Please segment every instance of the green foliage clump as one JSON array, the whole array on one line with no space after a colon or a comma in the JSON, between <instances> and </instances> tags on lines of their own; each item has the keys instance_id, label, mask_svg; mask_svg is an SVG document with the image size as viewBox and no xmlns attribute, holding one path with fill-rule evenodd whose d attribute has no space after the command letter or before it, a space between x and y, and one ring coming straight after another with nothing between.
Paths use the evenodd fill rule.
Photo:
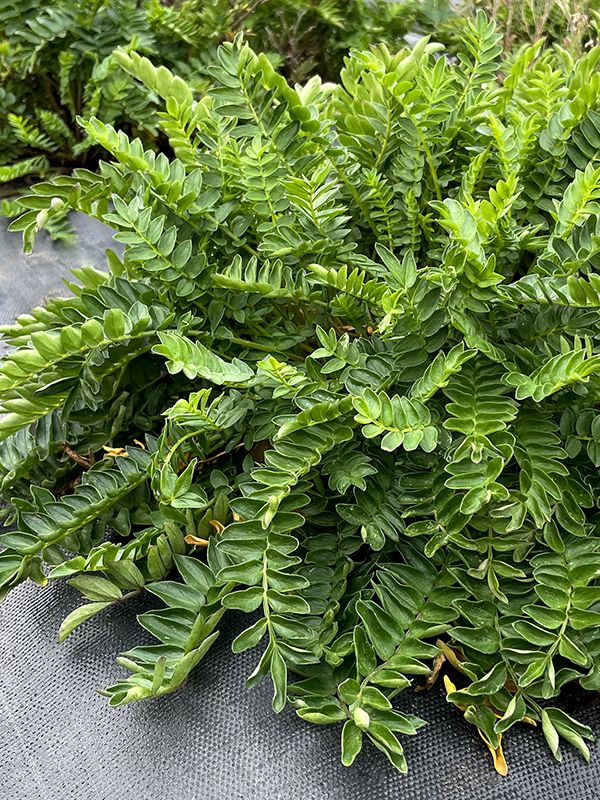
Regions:
<instances>
[{"instance_id":1,"label":"green foliage clump","mask_svg":"<svg viewBox=\"0 0 600 800\"><path fill-rule=\"evenodd\" d=\"M77 114L86 117L99 115L107 122L126 125L136 133L154 128L155 120L147 94L136 92L112 61L111 54L117 46L133 48L148 54L156 52L155 37L149 27L148 12L138 0L122 0L85 4L55 0L46 4L43 9L33 0L11 0L0 10L0 30L3 40L0 56L2 75L2 101L0 105L0 143L2 147L2 182L42 174L52 167L68 168L79 164L93 145L76 124Z\"/></svg>"},{"instance_id":2,"label":"green foliage clump","mask_svg":"<svg viewBox=\"0 0 600 800\"><path fill-rule=\"evenodd\" d=\"M12 349L0 364L0 485L11 530L1 536L0 579L4 593L29 577L41 585L66 575L89 601L64 620L62 638L88 617L138 590L157 596L157 609L138 618L158 644L135 648L119 659L128 674L105 692L113 706L163 694L178 688L215 639L222 615L233 609L251 614L249 626L233 642L234 652L260 648L250 686L270 675L276 712L290 702L303 720L342 725L342 763L351 765L367 739L405 772L402 736L415 734L424 722L402 709L403 691L444 670L449 700L476 729L504 773L502 738L515 723L538 724L557 760L563 739L587 756L591 729L568 716L554 701L571 682L593 692L600 688L599 377L600 247L600 48L575 61L563 50L542 52L540 43L520 49L498 80L500 36L482 14L467 24L458 61L438 57L439 46L423 41L394 55L383 45L351 53L336 88L314 80L295 89L240 38L219 48L208 92L198 100L190 84L132 51L115 55L121 68L164 102L158 123L174 155L159 154L95 118L83 121L84 136L113 155L96 173L80 169L38 185L23 201L26 211L14 224L31 248L37 232L66 209L80 210L112 226L124 253L109 252L107 272L78 269L70 298L51 300L2 330Z\"/></svg>"},{"instance_id":3,"label":"green foliage clump","mask_svg":"<svg viewBox=\"0 0 600 800\"><path fill-rule=\"evenodd\" d=\"M82 4L73 0L49 0L42 9L36 0L8 0L0 10L0 215L13 218L21 212L18 197L22 188L35 180L83 166L95 168L104 150L76 121L96 118L142 140L146 146L170 152L158 123L155 93L134 85L120 67L115 51L120 48L150 57L155 65L163 65L188 81L195 91L204 91L211 82L209 65L216 59L216 47L242 31L256 51L265 52L275 67L292 82L305 82L315 74L327 81L337 81L344 57L351 48L364 49L376 42L385 42L392 51L403 45L405 36L430 35L454 53L474 10L473 3L452 4L447 0L351 0L345 3L335 0L220 0L209 3L187 0L102 0ZM517 15L510 3L501 3L487 9L500 24L506 51L523 42L542 38L564 45L572 53L581 53L595 40L595 18L585 3L573 0L572 6L553 2L521 4ZM47 230L55 239L73 236L65 215L55 215Z\"/></svg>"},{"instance_id":4,"label":"green foliage clump","mask_svg":"<svg viewBox=\"0 0 600 800\"><path fill-rule=\"evenodd\" d=\"M158 148L168 146L157 127L156 96L150 91L140 91L120 68L113 52L118 48L143 54L174 70L200 91L209 82L206 66L214 60L217 45L242 31L295 81L305 80L316 71L327 78L337 79L343 56L351 46L382 40L399 45L414 17L411 4L358 0L343 5L335 0L264 0L250 3L240 0L219 0L209 3L185 0L168 3L157 0L96 0L87 4L72 0L49 0L42 8L37 0L7 0L0 10L0 184L7 185L0 213L12 217L20 211L14 199L15 189L27 181L78 166L95 166L102 149L77 123L78 116L86 120L96 117ZM56 220L51 232L61 234Z\"/></svg>"}]
</instances>

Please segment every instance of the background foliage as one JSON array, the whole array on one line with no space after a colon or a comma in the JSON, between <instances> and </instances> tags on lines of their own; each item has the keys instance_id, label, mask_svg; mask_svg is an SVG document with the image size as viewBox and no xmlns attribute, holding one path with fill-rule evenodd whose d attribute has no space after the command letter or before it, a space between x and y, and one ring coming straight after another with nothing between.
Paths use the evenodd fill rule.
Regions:
<instances>
[{"instance_id":1,"label":"background foliage","mask_svg":"<svg viewBox=\"0 0 600 800\"><path fill-rule=\"evenodd\" d=\"M534 42L543 37L549 42L554 42L566 47L576 54L580 54L598 39L598 7L594 0L491 0L467 0L459 8L466 13L481 9L496 23L503 36L504 46L509 49L525 42Z\"/></svg>"},{"instance_id":2,"label":"background foliage","mask_svg":"<svg viewBox=\"0 0 600 800\"><path fill-rule=\"evenodd\" d=\"M21 201L26 211L13 225L31 248L39 231L72 208L111 224L125 255L109 254L107 271L77 270L70 298L52 300L2 330L13 348L0 365L0 486L12 530L1 536L0 580L4 593L28 578L40 583L67 576L87 600L62 623L61 638L112 603L144 589L157 597L157 608L138 619L158 644L134 648L119 659L127 674L105 693L114 706L177 689L214 641L222 615L233 609L252 614L233 651L261 648L249 686L270 675L276 712L290 702L302 718L317 724L342 724L342 761L351 765L367 738L401 771L407 770L401 740L424 723L402 709L402 690L434 679L442 667L449 700L477 730L500 772L506 772L502 737L517 722L538 726L558 760L562 739L588 757L589 728L566 715L554 701L571 681L592 692L600 688L600 599L598 349L600 206L600 47L576 59L567 49L525 45L501 66L501 34L480 14L465 24L457 60L439 57L440 46L426 41L393 54L384 44L351 53L335 87L314 79L295 89L239 37L218 49L206 93L130 49L111 55L128 77L128 88L161 98L157 124L173 154L165 155L93 116L81 122L85 137L113 157L95 172L80 168L39 184Z\"/></svg>"},{"instance_id":3,"label":"background foliage","mask_svg":"<svg viewBox=\"0 0 600 800\"><path fill-rule=\"evenodd\" d=\"M356 0L342 5L334 0L253 0L219 0L209 3L192 0L97 0L84 4L71 0L50 0L41 10L37 0L8 0L0 10L0 151L0 183L8 184L6 197L14 195L15 186L55 171L68 171L76 166L95 166L101 149L76 123L77 116L87 119L95 116L161 148L168 146L157 126L155 94L135 89L112 55L117 46L153 57L154 63L166 65L188 79L197 90L205 89L210 79L206 67L214 59L217 45L243 30L293 81L303 81L316 72L329 79L337 79L343 56L351 46L366 46L372 41L384 40L398 46L414 13L402 4ZM5 200L1 209L8 215L15 214L17 206Z\"/></svg>"},{"instance_id":4,"label":"background foliage","mask_svg":"<svg viewBox=\"0 0 600 800\"><path fill-rule=\"evenodd\" d=\"M94 116L163 150L168 145L157 124L155 94L133 87L112 53L118 47L150 56L155 64L163 64L188 80L200 92L211 82L207 67L214 59L217 45L243 31L257 51L267 52L273 64L292 82L303 82L317 73L325 80L337 81L345 54L353 47L364 48L375 42L385 42L393 50L403 45L404 36L430 34L454 52L463 28L477 7L483 7L503 30L505 48L546 37L567 47L573 54L580 54L596 39L595 16L586 0L530 0L524 3L478 1L453 4L446 0L350 0L349 4L333 0L220 0L209 3L187 0L99 0L84 4L69 0L50 0L42 10L36 0L8 0L0 11L0 184L5 184L0 210L7 217L19 213L14 198L17 187L58 171L68 171L76 166L95 166L102 149L76 123L78 115L87 120ZM51 232L57 237L69 235L69 229L55 218Z\"/></svg>"}]
</instances>

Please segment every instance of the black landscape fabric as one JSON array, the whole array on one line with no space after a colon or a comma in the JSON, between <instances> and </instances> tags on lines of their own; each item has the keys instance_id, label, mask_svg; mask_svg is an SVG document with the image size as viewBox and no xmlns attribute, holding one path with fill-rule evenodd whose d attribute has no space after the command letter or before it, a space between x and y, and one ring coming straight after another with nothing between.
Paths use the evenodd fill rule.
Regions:
<instances>
[{"instance_id":1,"label":"black landscape fabric","mask_svg":"<svg viewBox=\"0 0 600 800\"><path fill-rule=\"evenodd\" d=\"M445 700L441 685L420 693L405 692L399 697L401 707L426 719L430 723L409 741L404 739L410 772L403 778L376 752L367 747L350 770L339 764L339 727L314 727L298 719L290 708L277 717L270 709L270 686L266 683L250 691L243 685L258 656L254 652L233 656L229 644L245 623L235 615L224 622L221 636L181 691L161 699L112 710L95 691L117 680L122 670L113 660L122 651L150 639L134 618L146 608L140 598L112 609L84 625L61 646L55 641L61 620L82 600L76 590L58 582L45 589L29 585L18 586L0 606L0 800L455 800L597 800L600 796L600 748L594 743L590 766L566 746L562 766L554 762L540 732L520 726L504 738L509 777L495 775L487 749L476 733ZM111 246L109 230L87 219L77 220L79 236L74 246L57 245L40 236L33 256L22 256L19 236L0 232L0 321L7 322L52 295L58 294L70 268L86 264L103 267L105 248ZM573 694L565 697L563 707L600 734L600 700Z\"/></svg>"}]
</instances>

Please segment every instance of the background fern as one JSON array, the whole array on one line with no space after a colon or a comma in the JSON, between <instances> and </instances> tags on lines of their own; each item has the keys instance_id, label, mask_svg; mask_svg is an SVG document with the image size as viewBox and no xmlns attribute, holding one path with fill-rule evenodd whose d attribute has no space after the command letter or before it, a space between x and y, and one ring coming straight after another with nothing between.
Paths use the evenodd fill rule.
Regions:
<instances>
[{"instance_id":1,"label":"background fern","mask_svg":"<svg viewBox=\"0 0 600 800\"><path fill-rule=\"evenodd\" d=\"M468 36L467 17L473 13L470 2L455 7L446 0L401 0L397 2L354 0L349 4L331 0L263 0L249 4L234 0L200 3L195 0L106 0L83 7L71 0L53 0L42 8L30 0L8 0L0 12L0 30L5 42L0 57L3 78L0 90L0 183L6 184L2 194L11 198L24 182L86 164L95 168L103 143L85 133L76 123L77 117L96 117L162 149L168 146L158 126L155 86L134 87L113 56L117 47L142 53L174 70L200 92L207 88L218 45L240 32L293 82L304 82L317 73L324 80L337 80L347 51L383 41L393 50L402 45L407 34L431 34L454 52L460 36ZM595 17L586 5L546 3L538 15L535 3L523 5L523 12L516 16L502 2L489 9L505 27L504 43L507 48L522 41L537 40L544 34L574 53L581 53L595 40ZM391 179L406 185L405 205L413 220L412 231L403 235L419 237L415 196L420 192L419 149L409 146L413 116L403 122L408 139L393 176L385 178L376 171L369 174L363 200L373 206L373 215L392 223L393 215L390 205ZM370 145L381 161L391 155L372 140ZM19 206L2 203L2 214L15 217ZM440 94L448 90L434 78L430 91ZM47 228L58 238L66 236L66 227ZM568 155L577 168L582 163L575 152ZM401 164L412 157L418 161L410 166ZM435 126L435 119L430 116L424 126ZM586 125L595 124L592 110ZM394 235L388 231L388 242L394 244ZM546 80L539 87L550 91Z\"/></svg>"},{"instance_id":2,"label":"background fern","mask_svg":"<svg viewBox=\"0 0 600 800\"><path fill-rule=\"evenodd\" d=\"M220 0L208 4L187 0L165 3L160 0L106 0L82 6L72 0L53 0L42 8L30 0L9 0L0 11L0 30L5 42L0 58L3 80L0 92L0 181L11 195L27 175L39 177L85 164L95 166L100 152L99 142L87 136L76 123L76 117L97 117L162 148L167 145L158 128L154 90L134 86L112 57L117 47L152 56L155 62L174 68L199 91L209 82L208 67L215 60L217 44L242 31L295 81L304 81L317 71L325 78L336 79L347 49L383 38L393 44L400 43L413 15L405 5L359 0L343 6L335 0L288 2L265 0L250 5L236 0Z\"/></svg>"}]
</instances>

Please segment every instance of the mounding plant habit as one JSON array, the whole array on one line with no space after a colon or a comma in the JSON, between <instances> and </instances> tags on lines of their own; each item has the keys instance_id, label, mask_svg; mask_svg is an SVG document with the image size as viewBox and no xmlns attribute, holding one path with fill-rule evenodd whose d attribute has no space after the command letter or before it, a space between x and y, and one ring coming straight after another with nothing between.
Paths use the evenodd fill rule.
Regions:
<instances>
[{"instance_id":1,"label":"mounding plant habit","mask_svg":"<svg viewBox=\"0 0 600 800\"><path fill-rule=\"evenodd\" d=\"M543 52L540 44L520 49L499 77L499 36L481 14L467 25L459 61L450 64L426 41L394 55L382 46L350 54L338 88L314 80L295 90L240 39L220 47L209 93L198 101L186 82L133 53L117 55L124 70L165 102L160 124L175 156L158 155L94 118L83 122L85 135L114 156L95 174L81 169L34 187L14 228L23 230L27 247L52 216L76 208L113 226L124 256L109 252L107 272L77 269L70 298L51 300L2 330L13 348L0 365L1 490L13 530L2 535L1 578L4 593L29 577L41 585L66 575L88 601L66 618L60 636L135 590L156 596L156 608L138 619L159 643L135 648L118 659L128 673L105 693L114 706L176 690L214 641L223 615L237 609L252 615L232 650L258 649L250 686L270 675L276 712L290 702L305 720L342 725L342 761L351 765L367 738L404 772L403 740L424 723L402 709L407 687L431 682L444 669L448 700L476 727L501 773L506 771L501 739L517 723L539 726L557 760L562 739L587 755L591 730L562 711L557 700L567 683L595 693L600 687L599 382L600 234L600 48L575 61L560 48Z\"/></svg>"}]
</instances>

